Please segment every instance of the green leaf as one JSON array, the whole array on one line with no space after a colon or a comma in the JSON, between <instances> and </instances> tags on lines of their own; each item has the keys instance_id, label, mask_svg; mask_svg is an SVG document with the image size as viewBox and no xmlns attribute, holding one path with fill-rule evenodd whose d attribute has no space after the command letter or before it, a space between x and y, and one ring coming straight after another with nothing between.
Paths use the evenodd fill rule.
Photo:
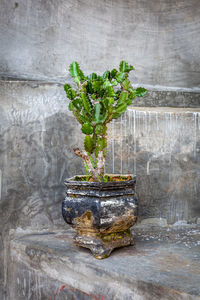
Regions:
<instances>
[{"instance_id":1,"label":"green leaf","mask_svg":"<svg viewBox=\"0 0 200 300\"><path fill-rule=\"evenodd\" d=\"M121 88L120 90L117 90L116 93L116 99L115 99L116 101L119 97L121 92Z\"/></svg>"},{"instance_id":2,"label":"green leaf","mask_svg":"<svg viewBox=\"0 0 200 300\"><path fill-rule=\"evenodd\" d=\"M100 123L104 123L105 121L108 117L108 112L106 111L105 110L103 114L102 114L100 119Z\"/></svg>"},{"instance_id":3,"label":"green leaf","mask_svg":"<svg viewBox=\"0 0 200 300\"><path fill-rule=\"evenodd\" d=\"M74 78L74 82L78 84L82 81L81 80L80 76L78 76Z\"/></svg>"},{"instance_id":4,"label":"green leaf","mask_svg":"<svg viewBox=\"0 0 200 300\"><path fill-rule=\"evenodd\" d=\"M114 119L118 119L120 117L121 113L113 113L112 119L113 118Z\"/></svg>"},{"instance_id":5,"label":"green leaf","mask_svg":"<svg viewBox=\"0 0 200 300\"><path fill-rule=\"evenodd\" d=\"M116 95L114 90L112 86L108 86L107 88L106 86L105 92L105 96L110 97L114 97Z\"/></svg>"},{"instance_id":6,"label":"green leaf","mask_svg":"<svg viewBox=\"0 0 200 300\"><path fill-rule=\"evenodd\" d=\"M70 66L69 71L72 77L76 77L80 76L81 79L85 78L84 77L84 75L80 68L78 63L77 62L73 62Z\"/></svg>"},{"instance_id":7,"label":"green leaf","mask_svg":"<svg viewBox=\"0 0 200 300\"><path fill-rule=\"evenodd\" d=\"M64 86L64 89L67 94L67 92L70 88L71 90L71 85L66 83Z\"/></svg>"},{"instance_id":8,"label":"green leaf","mask_svg":"<svg viewBox=\"0 0 200 300\"><path fill-rule=\"evenodd\" d=\"M115 77L118 72L116 69L113 69L110 74L111 78L115 78Z\"/></svg>"},{"instance_id":9,"label":"green leaf","mask_svg":"<svg viewBox=\"0 0 200 300\"><path fill-rule=\"evenodd\" d=\"M121 61L120 64L120 72L131 72L129 71L134 70L134 67L131 65L127 65L129 64L125 61Z\"/></svg>"},{"instance_id":10,"label":"green leaf","mask_svg":"<svg viewBox=\"0 0 200 300\"><path fill-rule=\"evenodd\" d=\"M82 107L82 102L80 98L76 98L78 99L74 99L72 103L73 103L73 105L77 108L75 109L79 109L77 110L80 111Z\"/></svg>"},{"instance_id":11,"label":"green leaf","mask_svg":"<svg viewBox=\"0 0 200 300\"><path fill-rule=\"evenodd\" d=\"M71 101L68 106L69 111L73 111L74 107L73 103Z\"/></svg>"},{"instance_id":12,"label":"green leaf","mask_svg":"<svg viewBox=\"0 0 200 300\"><path fill-rule=\"evenodd\" d=\"M106 98L102 101L105 107L108 108L108 107L113 105L114 103L114 99L112 97L108 97Z\"/></svg>"},{"instance_id":13,"label":"green leaf","mask_svg":"<svg viewBox=\"0 0 200 300\"><path fill-rule=\"evenodd\" d=\"M85 123L90 123L90 118L86 116L88 115L84 115L80 114L76 109L76 111L78 114L79 118L82 122L82 124Z\"/></svg>"},{"instance_id":14,"label":"green leaf","mask_svg":"<svg viewBox=\"0 0 200 300\"><path fill-rule=\"evenodd\" d=\"M83 93L81 93L81 96L84 108L88 114L89 113L90 113L92 109L91 103L90 102L86 95Z\"/></svg>"},{"instance_id":15,"label":"green leaf","mask_svg":"<svg viewBox=\"0 0 200 300\"><path fill-rule=\"evenodd\" d=\"M96 95L94 94L92 94L91 97L94 101L96 99Z\"/></svg>"},{"instance_id":16,"label":"green leaf","mask_svg":"<svg viewBox=\"0 0 200 300\"><path fill-rule=\"evenodd\" d=\"M123 61L120 62L120 68L119 66L120 72L126 72L126 69L128 65L127 62Z\"/></svg>"},{"instance_id":17,"label":"green leaf","mask_svg":"<svg viewBox=\"0 0 200 300\"><path fill-rule=\"evenodd\" d=\"M104 134L103 133L103 125L99 124L98 124L95 129L95 133L98 135Z\"/></svg>"},{"instance_id":18,"label":"green leaf","mask_svg":"<svg viewBox=\"0 0 200 300\"><path fill-rule=\"evenodd\" d=\"M84 147L87 152L92 153L94 147L94 143L93 139L90 135L86 135L84 141Z\"/></svg>"},{"instance_id":19,"label":"green leaf","mask_svg":"<svg viewBox=\"0 0 200 300\"><path fill-rule=\"evenodd\" d=\"M132 99L130 98L128 98L126 102L127 106L132 104Z\"/></svg>"},{"instance_id":20,"label":"green leaf","mask_svg":"<svg viewBox=\"0 0 200 300\"><path fill-rule=\"evenodd\" d=\"M73 110L73 113L75 117L80 124L83 124L85 121L82 117L77 110Z\"/></svg>"},{"instance_id":21,"label":"green leaf","mask_svg":"<svg viewBox=\"0 0 200 300\"><path fill-rule=\"evenodd\" d=\"M93 94L94 90L93 92L92 81L88 80L87 83L86 89L87 93L92 94Z\"/></svg>"},{"instance_id":22,"label":"green leaf","mask_svg":"<svg viewBox=\"0 0 200 300\"><path fill-rule=\"evenodd\" d=\"M103 88L109 87L107 86L112 86L111 82L107 79L104 81Z\"/></svg>"},{"instance_id":23,"label":"green leaf","mask_svg":"<svg viewBox=\"0 0 200 300\"><path fill-rule=\"evenodd\" d=\"M107 126L105 125L103 125L103 134L106 135L107 131Z\"/></svg>"},{"instance_id":24,"label":"green leaf","mask_svg":"<svg viewBox=\"0 0 200 300\"><path fill-rule=\"evenodd\" d=\"M110 76L110 71L105 71L103 75L103 77L104 79L108 79Z\"/></svg>"},{"instance_id":25,"label":"green leaf","mask_svg":"<svg viewBox=\"0 0 200 300\"><path fill-rule=\"evenodd\" d=\"M93 128L91 124L92 123L85 123L83 124L81 129L83 133L89 135L93 133Z\"/></svg>"},{"instance_id":26,"label":"green leaf","mask_svg":"<svg viewBox=\"0 0 200 300\"><path fill-rule=\"evenodd\" d=\"M129 89L129 93L130 91L129 96L130 99L134 99L135 97L135 93L137 92L133 89Z\"/></svg>"},{"instance_id":27,"label":"green leaf","mask_svg":"<svg viewBox=\"0 0 200 300\"><path fill-rule=\"evenodd\" d=\"M92 80L92 86L95 92L99 92L102 88L102 81L98 80L94 80L93 82Z\"/></svg>"},{"instance_id":28,"label":"green leaf","mask_svg":"<svg viewBox=\"0 0 200 300\"><path fill-rule=\"evenodd\" d=\"M126 79L126 75L127 74L121 72L117 73L117 75L115 77L118 83L120 83Z\"/></svg>"},{"instance_id":29,"label":"green leaf","mask_svg":"<svg viewBox=\"0 0 200 300\"><path fill-rule=\"evenodd\" d=\"M115 100L114 102L114 98L110 97L105 98L108 100L109 106L114 104Z\"/></svg>"},{"instance_id":30,"label":"green leaf","mask_svg":"<svg viewBox=\"0 0 200 300\"><path fill-rule=\"evenodd\" d=\"M95 73L93 73L89 75L89 78L92 80L97 79L97 74Z\"/></svg>"},{"instance_id":31,"label":"green leaf","mask_svg":"<svg viewBox=\"0 0 200 300\"><path fill-rule=\"evenodd\" d=\"M100 116L101 108L101 104L100 103L96 103L94 107L94 118L96 123L99 123L100 121Z\"/></svg>"},{"instance_id":32,"label":"green leaf","mask_svg":"<svg viewBox=\"0 0 200 300\"><path fill-rule=\"evenodd\" d=\"M113 106L109 106L108 111L108 115L111 115L114 110L114 107Z\"/></svg>"},{"instance_id":33,"label":"green leaf","mask_svg":"<svg viewBox=\"0 0 200 300\"><path fill-rule=\"evenodd\" d=\"M76 96L76 91L72 89L70 85L69 84L65 84L64 87L64 89L68 98L71 100L73 100Z\"/></svg>"},{"instance_id":34,"label":"green leaf","mask_svg":"<svg viewBox=\"0 0 200 300\"><path fill-rule=\"evenodd\" d=\"M129 89L131 86L130 81L127 79L126 79L122 82L122 86L123 86L125 90L129 90Z\"/></svg>"},{"instance_id":35,"label":"green leaf","mask_svg":"<svg viewBox=\"0 0 200 300\"><path fill-rule=\"evenodd\" d=\"M122 104L118 106L115 110L116 113L120 113L121 114L125 112L127 108L127 104L126 103L122 103Z\"/></svg>"},{"instance_id":36,"label":"green leaf","mask_svg":"<svg viewBox=\"0 0 200 300\"><path fill-rule=\"evenodd\" d=\"M98 138L96 144L96 149L95 153L96 157L98 156L98 152L103 150L107 147L107 143L106 138Z\"/></svg>"},{"instance_id":37,"label":"green leaf","mask_svg":"<svg viewBox=\"0 0 200 300\"><path fill-rule=\"evenodd\" d=\"M117 80L114 79L111 83L112 86L117 86L118 84Z\"/></svg>"},{"instance_id":38,"label":"green leaf","mask_svg":"<svg viewBox=\"0 0 200 300\"><path fill-rule=\"evenodd\" d=\"M126 91L122 91L120 95L119 100L117 102L117 106L123 104L121 103L125 103L128 98L128 92Z\"/></svg>"},{"instance_id":39,"label":"green leaf","mask_svg":"<svg viewBox=\"0 0 200 300\"><path fill-rule=\"evenodd\" d=\"M136 89L136 96L138 97L142 97L146 95L147 94L147 90L145 88L139 87Z\"/></svg>"}]
</instances>

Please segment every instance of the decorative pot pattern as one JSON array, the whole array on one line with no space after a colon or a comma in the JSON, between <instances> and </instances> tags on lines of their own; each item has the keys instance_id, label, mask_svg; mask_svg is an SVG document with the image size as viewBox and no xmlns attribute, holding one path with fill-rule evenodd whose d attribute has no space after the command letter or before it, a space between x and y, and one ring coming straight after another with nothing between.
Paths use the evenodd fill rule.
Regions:
<instances>
[{"instance_id":1,"label":"decorative pot pattern","mask_svg":"<svg viewBox=\"0 0 200 300\"><path fill-rule=\"evenodd\" d=\"M131 180L123 181L96 182L76 181L72 178L66 180L65 184L67 188L66 197L62 204L62 212L64 220L78 232L74 237L75 244L79 246L85 247L90 249L94 256L96 258L100 259L108 257L114 248L133 245L133 241L130 228L136 222L137 214L137 201L135 191L136 178L134 176Z\"/></svg>"}]
</instances>

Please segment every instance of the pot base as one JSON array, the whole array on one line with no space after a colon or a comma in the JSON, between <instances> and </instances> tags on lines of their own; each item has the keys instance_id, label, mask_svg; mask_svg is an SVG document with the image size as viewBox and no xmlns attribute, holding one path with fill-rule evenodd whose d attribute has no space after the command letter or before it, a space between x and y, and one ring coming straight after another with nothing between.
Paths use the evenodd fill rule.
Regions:
<instances>
[{"instance_id":1,"label":"pot base","mask_svg":"<svg viewBox=\"0 0 200 300\"><path fill-rule=\"evenodd\" d=\"M78 234L74 236L74 241L77 246L86 247L84 248L89 248L93 255L96 259L103 259L108 257L115 248L116 248L133 245L134 244L130 229L127 230L123 232L116 232L108 234L96 234L95 236L91 236L81 235Z\"/></svg>"}]
</instances>

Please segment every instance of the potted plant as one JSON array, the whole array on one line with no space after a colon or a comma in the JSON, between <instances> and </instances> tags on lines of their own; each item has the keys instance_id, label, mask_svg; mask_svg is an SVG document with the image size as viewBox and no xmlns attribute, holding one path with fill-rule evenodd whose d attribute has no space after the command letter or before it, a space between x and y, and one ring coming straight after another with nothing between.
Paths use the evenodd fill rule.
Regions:
<instances>
[{"instance_id":1,"label":"potted plant","mask_svg":"<svg viewBox=\"0 0 200 300\"><path fill-rule=\"evenodd\" d=\"M141 87L134 89L131 84L129 78L129 72L135 68L124 61L120 62L119 70L105 71L102 76L93 73L88 76L84 75L77 62L73 62L70 66L69 71L77 86L74 89L70 84L66 83L64 87L67 96L70 100L69 109L81 125L82 132L85 136L84 141L84 149L82 150L75 148L74 152L78 157L82 158L86 169L86 175L78 175L65 181L67 195L62 204L62 212L64 220L74 228L76 229L77 233L74 238L76 244L90 249L96 258L101 259L109 256L111 252L114 248L131 245L133 244L130 228L135 223L137 216L137 201L135 193L135 186L136 180L135 176L125 175L105 174L105 163L107 144L107 124L113 120L119 118L127 109L135 97L141 97L148 93L146 89Z\"/></svg>"}]
</instances>

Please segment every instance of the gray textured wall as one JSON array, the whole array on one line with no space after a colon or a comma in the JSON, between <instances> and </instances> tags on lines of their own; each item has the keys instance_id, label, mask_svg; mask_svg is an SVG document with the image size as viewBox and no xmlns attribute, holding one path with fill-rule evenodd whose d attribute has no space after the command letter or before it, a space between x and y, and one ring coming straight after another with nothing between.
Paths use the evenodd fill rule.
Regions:
<instances>
[{"instance_id":1,"label":"gray textured wall","mask_svg":"<svg viewBox=\"0 0 200 300\"><path fill-rule=\"evenodd\" d=\"M32 82L11 82L1 81L0 86L1 93L0 112L1 125L0 130L0 180L1 184L0 203L0 225L5 230L20 227L50 228L64 225L60 212L60 203L64 196L64 189L63 182L65 177L84 172L81 160L74 155L73 148L78 146L82 147L82 137L79 125L67 108L68 103L62 86L52 84ZM165 217L169 224L184 219L188 221L193 217L198 217L200 212L198 200L199 189L200 135L200 108L145 108L139 107L134 111L130 110L121 119L110 125L107 164L107 172L136 173L138 177L138 192L140 196L141 217ZM187 191L185 190L187 182Z\"/></svg>"},{"instance_id":2,"label":"gray textured wall","mask_svg":"<svg viewBox=\"0 0 200 300\"><path fill-rule=\"evenodd\" d=\"M50 231L59 228L68 228L61 216L61 202L64 197L64 189L63 182L65 177L84 172L81 159L77 158L72 151L73 147L82 145L82 137L80 131L80 127L67 109L67 100L62 86L53 84L24 81L0 81L0 88L0 182L0 267L0 299L5 299L1 293L6 292L7 278L10 278L9 272L9 250L10 240L15 237L16 232L26 233L30 230L37 230L41 232L45 229ZM171 224L178 221L182 221L194 223L200 220L200 204L199 200L200 190L200 108L145 108L139 107L135 110L129 110L122 118L111 125L109 133L110 139L108 148L107 167L108 172L137 173L137 192L139 197L140 219L153 218L161 219L158 224ZM187 103L188 95L180 94ZM1 288L1 281L4 277L3 285L5 289ZM155 100L155 93L151 93L151 97Z\"/></svg>"},{"instance_id":3,"label":"gray textured wall","mask_svg":"<svg viewBox=\"0 0 200 300\"><path fill-rule=\"evenodd\" d=\"M134 82L150 85L158 85L171 87L194 88L200 88L200 53L199 49L200 41L200 0L133 0L106 0L102 1L94 0L52 0L48 1L40 0L19 0L12 1L0 0L0 72L2 76L21 77L35 79L62 80L66 77L68 65L74 60L79 60L83 69L89 72L94 71L103 72L105 68L110 68L119 64L120 59L126 59L135 66L137 71L132 78Z\"/></svg>"},{"instance_id":4,"label":"gray textured wall","mask_svg":"<svg viewBox=\"0 0 200 300\"><path fill-rule=\"evenodd\" d=\"M188 88L196 91L200 90L199 68L200 56L200 2L196 0L187 1L171 0L124 0L106 0L102 1L94 0L40 0L14 1L0 0L0 78L8 78L41 79L45 81L62 82L68 78L67 71L68 65L76 58L86 72L96 71L103 72L105 68L116 67L121 59L126 59L136 67L136 72L132 78L133 82L153 86L167 87L174 90L178 87L183 90ZM79 129L71 115L67 110L67 102L61 85L27 81L13 82L2 81L0 85L0 265L0 299L6 299L6 286L9 262L9 242L15 235L15 231L44 228L51 229L65 226L60 213L60 203L64 195L63 178L82 172L81 161L73 155L72 148L80 144L82 139ZM115 172L123 170L131 172L137 165L138 187L141 206L140 217L164 217L170 223L183 219L195 222L199 216L199 161L199 115L194 111L188 115L178 116L178 123L172 117L169 137L166 132L168 122L161 111L149 124L144 112L132 118L129 136L124 135L124 123L115 124L120 134L113 134L116 161ZM137 101L137 105L156 106L200 107L200 98L198 93L168 92L158 92L154 91L143 101ZM107 170L113 171L113 141L109 146ZM135 125L142 126L137 130L135 150L132 132L135 118ZM121 164L121 141L125 143L125 156ZM128 169L126 149L129 149L129 166L132 170ZM145 137L147 123L151 131ZM166 141L170 137L172 150ZM157 119L159 123L160 132L157 131ZM158 144L165 145L162 151ZM144 135L146 144L142 143ZM126 145L127 139L131 144Z\"/></svg>"},{"instance_id":5,"label":"gray textured wall","mask_svg":"<svg viewBox=\"0 0 200 300\"><path fill-rule=\"evenodd\" d=\"M200 215L200 127L200 109L158 107L154 108L142 107L130 108L120 119L115 121L110 128L109 135L108 161L107 170L112 173L132 173L137 175L137 193L139 201L139 221L146 222L152 222L152 218L158 218L157 223L161 225L165 219L167 224L180 223L195 223Z\"/></svg>"}]
</instances>

